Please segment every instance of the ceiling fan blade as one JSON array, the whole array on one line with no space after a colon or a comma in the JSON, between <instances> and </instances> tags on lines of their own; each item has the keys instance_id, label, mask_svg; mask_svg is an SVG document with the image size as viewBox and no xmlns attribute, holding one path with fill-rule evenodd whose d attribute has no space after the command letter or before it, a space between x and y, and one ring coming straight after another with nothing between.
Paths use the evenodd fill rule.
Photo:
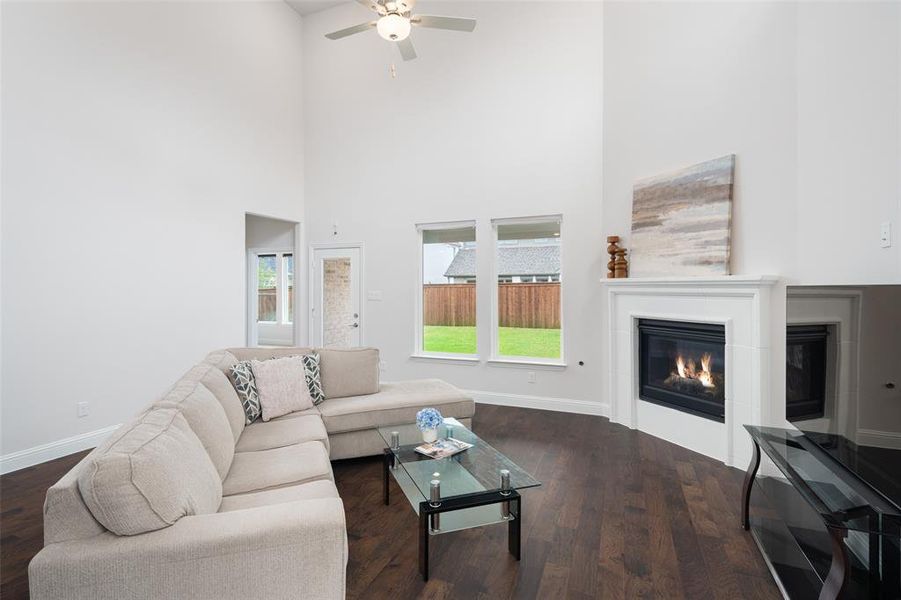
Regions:
<instances>
[{"instance_id":1,"label":"ceiling fan blade","mask_svg":"<svg viewBox=\"0 0 901 600\"><path fill-rule=\"evenodd\" d=\"M326 38L333 40L339 39L362 32L366 31L376 26L376 22L372 21L333 32L325 35Z\"/></svg>"},{"instance_id":2,"label":"ceiling fan blade","mask_svg":"<svg viewBox=\"0 0 901 600\"><path fill-rule=\"evenodd\" d=\"M371 10L375 11L381 15L386 14L385 7L376 0L357 0L360 4Z\"/></svg>"},{"instance_id":3,"label":"ceiling fan blade","mask_svg":"<svg viewBox=\"0 0 901 600\"><path fill-rule=\"evenodd\" d=\"M426 15L414 15L411 20L412 24L423 27L468 32L472 32L476 25L476 19L453 17Z\"/></svg>"},{"instance_id":4,"label":"ceiling fan blade","mask_svg":"<svg viewBox=\"0 0 901 600\"><path fill-rule=\"evenodd\" d=\"M403 40L397 42L397 46L404 61L409 61L418 57L416 53L411 39L408 37Z\"/></svg>"}]
</instances>

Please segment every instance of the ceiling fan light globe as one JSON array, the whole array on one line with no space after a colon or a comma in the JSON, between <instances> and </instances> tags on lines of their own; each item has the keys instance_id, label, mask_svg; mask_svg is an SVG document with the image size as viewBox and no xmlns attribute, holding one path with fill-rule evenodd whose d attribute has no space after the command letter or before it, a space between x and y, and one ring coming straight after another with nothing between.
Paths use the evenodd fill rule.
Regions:
<instances>
[{"instance_id":1,"label":"ceiling fan light globe","mask_svg":"<svg viewBox=\"0 0 901 600\"><path fill-rule=\"evenodd\" d=\"M381 17L377 23L377 31L382 38L389 41L401 41L405 39L409 36L411 29L411 25L410 20L396 13L391 13Z\"/></svg>"}]
</instances>

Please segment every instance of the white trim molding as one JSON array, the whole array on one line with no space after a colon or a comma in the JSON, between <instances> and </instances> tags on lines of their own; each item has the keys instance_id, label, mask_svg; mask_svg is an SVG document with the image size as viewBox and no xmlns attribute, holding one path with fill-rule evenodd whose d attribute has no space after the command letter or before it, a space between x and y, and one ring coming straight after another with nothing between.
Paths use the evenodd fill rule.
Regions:
<instances>
[{"instance_id":1,"label":"white trim molding","mask_svg":"<svg viewBox=\"0 0 901 600\"><path fill-rule=\"evenodd\" d=\"M95 447L122 425L116 424L104 428L48 443L0 456L0 474L5 474Z\"/></svg>"},{"instance_id":2,"label":"white trim molding","mask_svg":"<svg viewBox=\"0 0 901 600\"><path fill-rule=\"evenodd\" d=\"M722 461L729 466L745 467L750 459L750 447L743 429L744 424L765 424L768 418L767 404L770 394L770 288L778 282L778 278L769 276L724 276L700 278L645 278L601 280L607 292L608 367L607 392L611 421L639 430ZM722 324L725 331L725 423L718 422L639 400L638 343L637 323L640 318L649 318Z\"/></svg>"},{"instance_id":3,"label":"white trim molding","mask_svg":"<svg viewBox=\"0 0 901 600\"><path fill-rule=\"evenodd\" d=\"M584 400L534 396L469 390L465 392L472 396L477 404L495 405L581 414L609 417L609 405L603 403Z\"/></svg>"},{"instance_id":4,"label":"white trim molding","mask_svg":"<svg viewBox=\"0 0 901 600\"><path fill-rule=\"evenodd\" d=\"M871 446L880 448L901 450L901 433L894 431L882 431L870 429L858 429L856 439L858 445Z\"/></svg>"}]
</instances>

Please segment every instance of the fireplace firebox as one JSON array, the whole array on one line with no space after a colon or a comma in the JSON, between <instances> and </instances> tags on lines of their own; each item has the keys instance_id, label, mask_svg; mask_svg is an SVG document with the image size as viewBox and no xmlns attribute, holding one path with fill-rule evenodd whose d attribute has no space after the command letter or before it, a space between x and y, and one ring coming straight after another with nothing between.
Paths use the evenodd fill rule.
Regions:
<instances>
[{"instance_id":1,"label":"fireplace firebox","mask_svg":"<svg viewBox=\"0 0 901 600\"><path fill-rule=\"evenodd\" d=\"M818 418L825 416L827 371L827 346L829 334L828 325L788 325L786 335L787 339L786 354L786 419L790 421L800 421Z\"/></svg>"},{"instance_id":2,"label":"fireplace firebox","mask_svg":"<svg viewBox=\"0 0 901 600\"><path fill-rule=\"evenodd\" d=\"M639 341L639 399L720 422L725 422L725 329L724 325L662 320L640 319L638 323Z\"/></svg>"}]
</instances>

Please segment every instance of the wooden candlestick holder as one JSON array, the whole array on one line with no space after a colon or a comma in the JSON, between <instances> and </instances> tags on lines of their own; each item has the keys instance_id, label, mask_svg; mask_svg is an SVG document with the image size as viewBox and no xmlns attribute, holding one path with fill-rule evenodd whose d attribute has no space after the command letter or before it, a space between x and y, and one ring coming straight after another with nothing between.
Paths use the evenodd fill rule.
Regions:
<instances>
[{"instance_id":1,"label":"wooden candlestick holder","mask_svg":"<svg viewBox=\"0 0 901 600\"><path fill-rule=\"evenodd\" d=\"M616 251L616 257L614 261L614 278L628 278L628 262L625 255L628 250L621 248Z\"/></svg>"},{"instance_id":2,"label":"wooden candlestick holder","mask_svg":"<svg viewBox=\"0 0 901 600\"><path fill-rule=\"evenodd\" d=\"M614 235L606 237L608 243L607 250L610 257L607 266L607 278L615 278L615 268L616 252L620 249L618 245L621 237Z\"/></svg>"}]
</instances>

